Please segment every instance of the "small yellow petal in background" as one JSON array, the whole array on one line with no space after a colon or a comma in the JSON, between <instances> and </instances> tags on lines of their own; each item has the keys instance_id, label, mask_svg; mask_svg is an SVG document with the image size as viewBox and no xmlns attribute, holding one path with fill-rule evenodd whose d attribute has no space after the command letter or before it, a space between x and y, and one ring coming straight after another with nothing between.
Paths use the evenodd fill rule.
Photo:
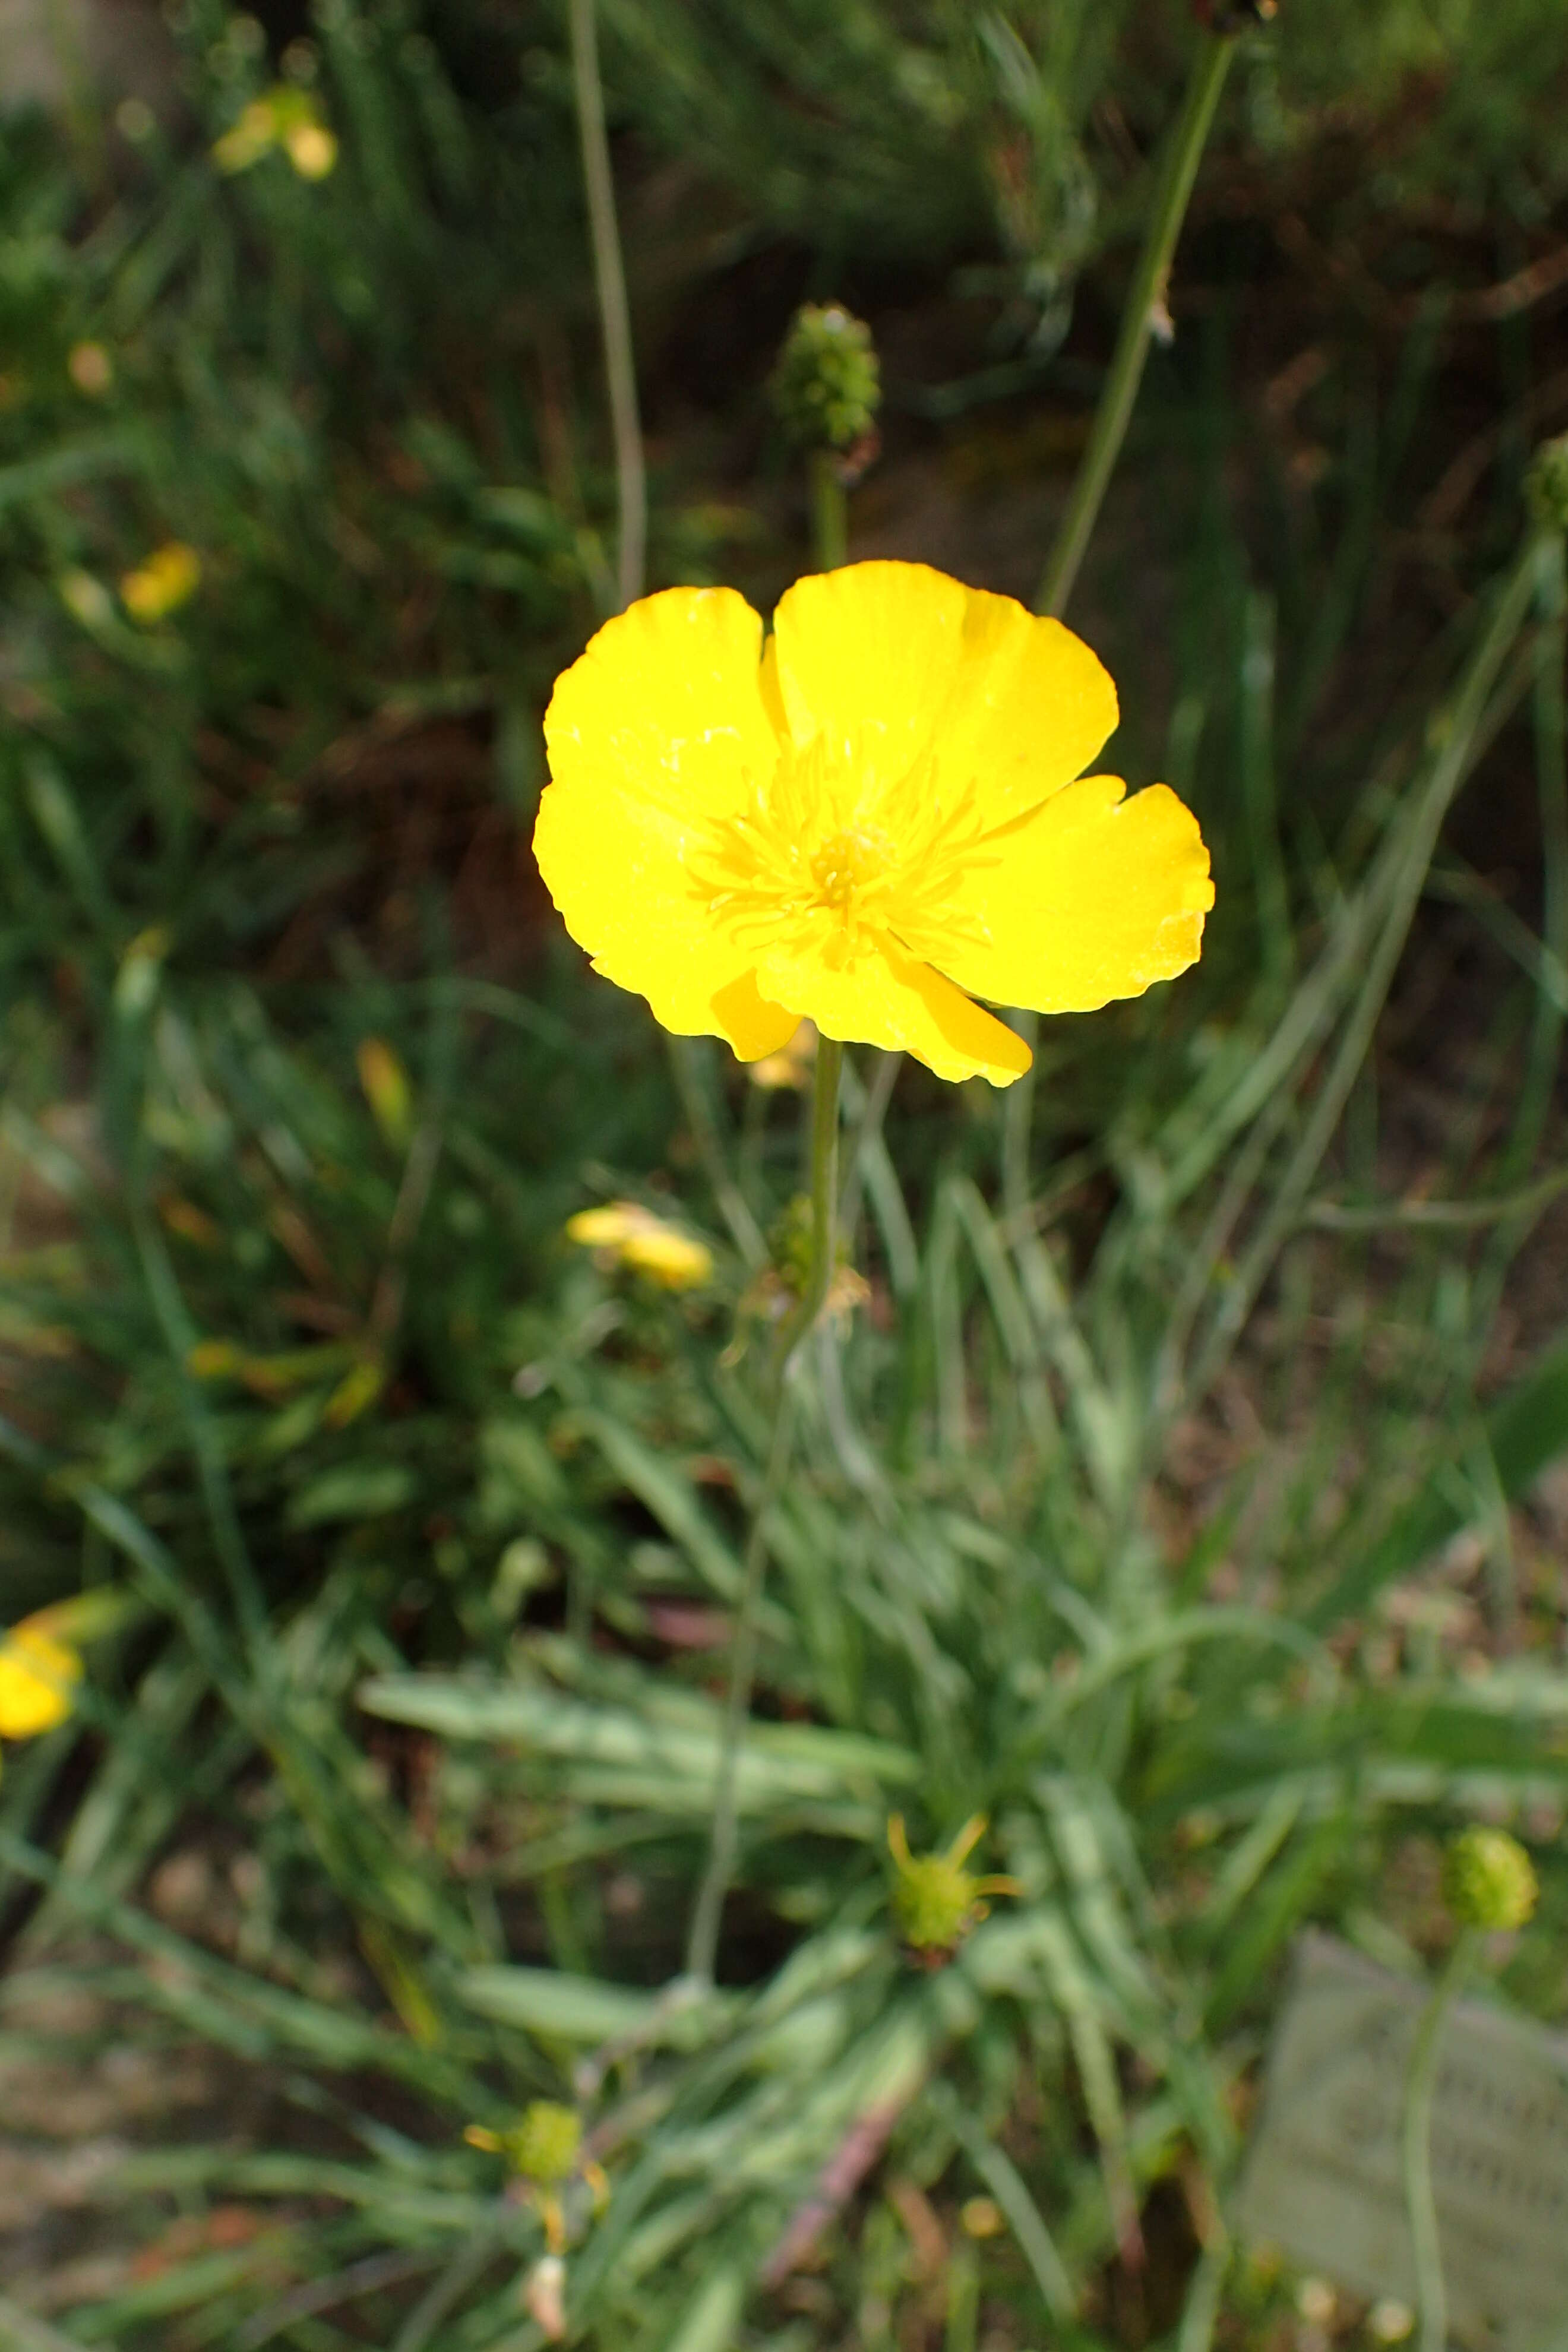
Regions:
<instances>
[{"instance_id":1,"label":"small yellow petal in background","mask_svg":"<svg viewBox=\"0 0 1568 2352\"><path fill-rule=\"evenodd\" d=\"M276 142L278 127L273 109L268 98L260 98L248 103L235 124L216 142L211 150L212 160L222 173L232 175L252 167Z\"/></svg>"},{"instance_id":2,"label":"small yellow petal in background","mask_svg":"<svg viewBox=\"0 0 1568 2352\"><path fill-rule=\"evenodd\" d=\"M413 1129L413 1096L407 1075L399 1057L386 1041L374 1035L363 1038L356 1048L355 1060L362 1088L383 1139L393 1150L405 1150Z\"/></svg>"},{"instance_id":3,"label":"small yellow petal in background","mask_svg":"<svg viewBox=\"0 0 1568 2352\"><path fill-rule=\"evenodd\" d=\"M188 602L199 585L203 568L195 550L184 541L171 541L158 547L141 565L124 575L120 582L121 597L128 612L139 622L151 625Z\"/></svg>"},{"instance_id":4,"label":"small yellow petal in background","mask_svg":"<svg viewBox=\"0 0 1568 2352\"><path fill-rule=\"evenodd\" d=\"M300 177L312 181L323 179L334 170L338 154L338 142L334 134L323 124L314 121L304 121L294 125L283 134L283 143L293 168Z\"/></svg>"},{"instance_id":5,"label":"small yellow petal in background","mask_svg":"<svg viewBox=\"0 0 1568 2352\"><path fill-rule=\"evenodd\" d=\"M939 1076L952 1081L983 1075L995 1086L1007 1086L1029 1068L1032 1057L1021 1038L936 971L891 943L868 951L837 972L816 960L770 958L762 970L763 984L812 1020L824 1035L913 1054Z\"/></svg>"},{"instance_id":6,"label":"small yellow petal in background","mask_svg":"<svg viewBox=\"0 0 1568 2352\"><path fill-rule=\"evenodd\" d=\"M1131 997L1189 967L1199 955L1205 916L1214 900L1208 856L1194 816L1165 785L1152 786L1127 800L1120 779L1095 776L1079 781L991 839L964 869L955 888L951 938L910 940L963 987L992 1000L1048 1013L1093 1010L1114 999Z\"/></svg>"},{"instance_id":7,"label":"small yellow petal in background","mask_svg":"<svg viewBox=\"0 0 1568 2352\"><path fill-rule=\"evenodd\" d=\"M567 1238L579 1245L594 1248L625 1266L647 1276L661 1286L677 1290L698 1286L710 1279L713 1270L712 1253L700 1241L636 1202L617 1202L575 1213L564 1228Z\"/></svg>"},{"instance_id":8,"label":"small yellow petal in background","mask_svg":"<svg viewBox=\"0 0 1568 2352\"><path fill-rule=\"evenodd\" d=\"M783 1047L749 1066L747 1074L752 1085L766 1091L802 1090L809 1081L816 1046L816 1033L814 1023L799 1020L791 1036Z\"/></svg>"},{"instance_id":9,"label":"small yellow petal in background","mask_svg":"<svg viewBox=\"0 0 1568 2352\"><path fill-rule=\"evenodd\" d=\"M0 1738L21 1739L35 1737L56 1727L70 1715L75 1689L84 1671L79 1654L40 1622L45 1612L37 1618L23 1620L0 1637Z\"/></svg>"},{"instance_id":10,"label":"small yellow petal in background","mask_svg":"<svg viewBox=\"0 0 1568 2352\"><path fill-rule=\"evenodd\" d=\"M72 346L67 357L67 370L72 383L79 392L89 397L102 397L112 388L113 368L108 352L102 344L94 341L81 341Z\"/></svg>"}]
</instances>

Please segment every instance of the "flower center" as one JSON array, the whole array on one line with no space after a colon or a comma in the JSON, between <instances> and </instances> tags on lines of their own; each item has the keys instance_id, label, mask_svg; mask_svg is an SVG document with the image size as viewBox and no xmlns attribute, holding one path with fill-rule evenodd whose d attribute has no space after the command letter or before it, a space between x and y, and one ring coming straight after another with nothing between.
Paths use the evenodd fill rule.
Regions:
<instances>
[{"instance_id":1,"label":"flower center","mask_svg":"<svg viewBox=\"0 0 1568 2352\"><path fill-rule=\"evenodd\" d=\"M854 924L861 903L888 876L896 860L894 846L885 836L866 827L836 832L810 854L810 876L816 904L825 911L837 915L847 927Z\"/></svg>"},{"instance_id":2,"label":"flower center","mask_svg":"<svg viewBox=\"0 0 1568 2352\"><path fill-rule=\"evenodd\" d=\"M891 788L869 784L846 746L830 749L820 736L801 751L786 751L766 783L754 782L745 813L712 824L693 842L688 862L693 883L706 894L708 909L752 952L816 953L837 967L890 933L918 953L935 930L951 928L946 906L955 872L979 849L978 826L968 811L943 810L930 762L923 761Z\"/></svg>"}]
</instances>

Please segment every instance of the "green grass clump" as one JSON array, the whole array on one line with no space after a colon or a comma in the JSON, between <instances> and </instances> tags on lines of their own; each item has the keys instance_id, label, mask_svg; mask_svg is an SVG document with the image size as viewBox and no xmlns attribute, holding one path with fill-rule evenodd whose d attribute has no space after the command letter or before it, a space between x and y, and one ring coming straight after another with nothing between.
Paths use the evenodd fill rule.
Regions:
<instances>
[{"instance_id":1,"label":"green grass clump","mask_svg":"<svg viewBox=\"0 0 1568 2352\"><path fill-rule=\"evenodd\" d=\"M86 1585L125 1596L67 1726L7 1753L0 1793L0 2068L76 2066L110 2035L174 2081L197 2053L220 2086L184 2123L116 2144L83 2189L122 2257L53 2305L66 2343L532 2352L556 2330L608 2352L713 2352L731 2343L1093 2347L1262 2342L1288 2287L1227 2238L1225 2203L1279 1961L1306 1919L1416 1968L1431 1930L1403 1885L1457 1819L1507 1815L1537 1843L1542 1898L1503 1979L1530 2006L1559 2009L1563 1876L1537 1827L1565 1801L1559 1603L1516 1549L1513 1508L1568 1439L1568 1363L1549 1345L1499 1390L1487 1371L1512 1260L1549 1200L1568 909L1562 551L1514 506L1468 549L1452 620L1388 694L1355 667L1388 590L1381 551L1410 501L1410 426L1435 379L1425 329L1383 413L1336 358L1320 394L1327 477L1305 493L1259 468L1237 497L1237 419L1222 364L1155 375L1145 456L1164 503L1137 551L1176 612L1167 681L1123 658L1128 772L1164 771L1200 811L1222 884L1204 965L1175 991L1043 1033L1035 1073L1004 1097L850 1055L843 1219L868 1295L812 1344L795 1475L772 1510L755 1700L739 1753L740 1864L711 1987L682 1973L723 1743L722 1670L768 1450L757 1377L760 1234L787 1229L802 1160L796 1096L763 1093L706 1045L667 1042L564 948L522 858L542 694L608 594L598 436L559 389L585 304L557 27L503 100L471 90L489 31L340 5L321 11L314 89L342 150L317 181L274 152L226 176L206 152L283 68L227 10L192 11L183 28L201 139L139 147L100 184L40 125L16 140L0 186L16 392L0 418L0 559L15 589L5 647L0 1553L7 1620ZM1546 885L1541 938L1476 881L1443 829L1502 745L1534 791ZM1416 1071L1443 1094L1440 1132L1412 1151L1396 1083L1436 953L1421 896L1439 893L1486 974L1487 1033ZM564 1241L573 1212L609 1197L674 1207L712 1251L712 1281L677 1296ZM171 541L197 551L201 578L178 609L138 624L118 582ZM908 27L868 8L823 31L865 46L862 103ZM718 568L700 523L655 504L665 571ZM687 29L805 56L785 7ZM840 125L813 233L840 236L856 171ZM944 17L929 79L963 124L959 30ZM509 2190L501 2165L532 2116L557 2138ZM950 1904L934 1923L903 1882L937 1860ZM620 9L623 43L665 20Z\"/></svg>"}]
</instances>

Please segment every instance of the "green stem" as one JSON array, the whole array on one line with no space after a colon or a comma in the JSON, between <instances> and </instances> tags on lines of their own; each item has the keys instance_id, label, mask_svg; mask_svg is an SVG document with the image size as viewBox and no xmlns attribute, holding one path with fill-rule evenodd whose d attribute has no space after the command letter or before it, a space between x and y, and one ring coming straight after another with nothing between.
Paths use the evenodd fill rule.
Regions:
<instances>
[{"instance_id":1,"label":"green stem","mask_svg":"<svg viewBox=\"0 0 1568 2352\"><path fill-rule=\"evenodd\" d=\"M800 1301L784 1325L775 1346L773 1423L763 1485L752 1513L742 1565L742 1583L732 1637L707 1863L692 1914L687 1948L686 1980L702 1988L712 1983L724 1903L732 1879L738 1844L739 1762L752 1696L768 1555L768 1523L785 1485L794 1435L795 1398L788 1376L799 1349L817 1318L830 1288L836 1254L838 1104L843 1047L838 1042L819 1036L814 1087L812 1148L812 1251L806 1284Z\"/></svg>"},{"instance_id":2,"label":"green stem","mask_svg":"<svg viewBox=\"0 0 1568 2352\"><path fill-rule=\"evenodd\" d=\"M832 451L816 449L810 454L809 469L813 554L819 570L836 570L847 562L847 499Z\"/></svg>"},{"instance_id":3,"label":"green stem","mask_svg":"<svg viewBox=\"0 0 1568 2352\"><path fill-rule=\"evenodd\" d=\"M774 1344L779 1380L783 1380L799 1346L816 1322L827 1296L833 1276L837 1246L837 1177L840 1079L843 1061L843 1044L819 1034L815 1066L811 1152L812 1239L810 1269L802 1297L784 1323Z\"/></svg>"},{"instance_id":4,"label":"green stem","mask_svg":"<svg viewBox=\"0 0 1568 2352\"><path fill-rule=\"evenodd\" d=\"M678 1092L710 1188L734 1243L748 1267L754 1270L766 1259L766 1245L757 1222L731 1173L696 1058L697 1040L666 1032L666 1043Z\"/></svg>"},{"instance_id":5,"label":"green stem","mask_svg":"<svg viewBox=\"0 0 1568 2352\"><path fill-rule=\"evenodd\" d=\"M1439 2044L1443 2031L1481 1939L1482 1931L1470 1927L1460 1931L1443 1972L1420 2017L1411 2052L1406 2076L1403 2126L1403 2180L1415 2269L1419 2352L1446 2352L1447 2338L1447 2302L1431 2166L1431 2126Z\"/></svg>"},{"instance_id":6,"label":"green stem","mask_svg":"<svg viewBox=\"0 0 1568 2352\"><path fill-rule=\"evenodd\" d=\"M647 513L646 469L639 418L629 311L620 243L598 58L595 0L570 0L570 29L574 79L616 469L618 521L617 592L623 608L642 594L646 562Z\"/></svg>"},{"instance_id":7,"label":"green stem","mask_svg":"<svg viewBox=\"0 0 1568 2352\"><path fill-rule=\"evenodd\" d=\"M1234 36L1205 35L1193 66L1180 114L1162 171L1153 210L1122 317L1115 352L1069 503L1041 579L1036 610L1058 617L1067 604L1128 427L1156 319L1162 312L1172 259L1235 45Z\"/></svg>"}]
</instances>

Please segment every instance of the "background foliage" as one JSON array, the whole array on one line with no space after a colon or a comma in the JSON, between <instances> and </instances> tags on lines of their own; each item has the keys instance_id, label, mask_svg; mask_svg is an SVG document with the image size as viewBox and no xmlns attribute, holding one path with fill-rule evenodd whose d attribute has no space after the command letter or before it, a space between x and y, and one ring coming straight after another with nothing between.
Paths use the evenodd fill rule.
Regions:
<instances>
[{"instance_id":1,"label":"background foliage","mask_svg":"<svg viewBox=\"0 0 1568 2352\"><path fill-rule=\"evenodd\" d=\"M1035 1085L1005 1097L857 1066L850 1200L870 1305L821 1355L805 1467L782 1512L718 1994L669 2000L710 1801L723 1643L761 1434L731 1343L753 1246L799 1181L796 1112L585 978L544 906L525 850L547 684L607 606L610 498L562 24L543 6L327 5L260 20L205 0L179 17L170 103L16 121L0 167L3 1032L3 1615L100 1583L137 1598L69 1727L7 1755L0 1790L1 2067L30 2180L5 2286L69 2343L525 2347L540 2221L460 2133L542 2095L580 2104L613 2191L602 2221L574 2190L566 2306L578 2341L608 2347L1306 2344L1293 2282L1229 2242L1223 2221L1281 1959L1306 1919L1414 1970L1440 1947L1434 1838L1479 1811L1534 1842L1546 1893L1501 1981L1540 2014L1562 2013L1563 1524L1538 1476L1568 1433L1555 1164L1568 920L1560 562L1522 545L1522 462L1562 414L1562 13L1551 5L1293 8L1239 59L1131 455L1081 604L1123 689L1126 772L1169 774L1214 840L1222 894L1202 971L1144 1004L1048 1028ZM764 603L805 562L799 497L758 392L799 294L846 293L884 330L889 452L857 507L858 551L923 552L1027 593L1103 362L1106 320L1191 34L1181 10L606 4L605 43L654 455L656 578L734 577ZM911 1969L888 1915L892 1812L923 1852L984 1812L984 1864L1018 1880L945 1970ZM646 1292L563 1246L567 1214L610 1193L679 1210L715 1247L715 1283L686 1301ZM280 73L316 92L342 151L316 183L276 153L226 177L209 146ZM117 583L171 539L200 553L195 597L142 626ZM86 2084L96 2158L65 2191L50 2146L66 2083Z\"/></svg>"}]
</instances>

